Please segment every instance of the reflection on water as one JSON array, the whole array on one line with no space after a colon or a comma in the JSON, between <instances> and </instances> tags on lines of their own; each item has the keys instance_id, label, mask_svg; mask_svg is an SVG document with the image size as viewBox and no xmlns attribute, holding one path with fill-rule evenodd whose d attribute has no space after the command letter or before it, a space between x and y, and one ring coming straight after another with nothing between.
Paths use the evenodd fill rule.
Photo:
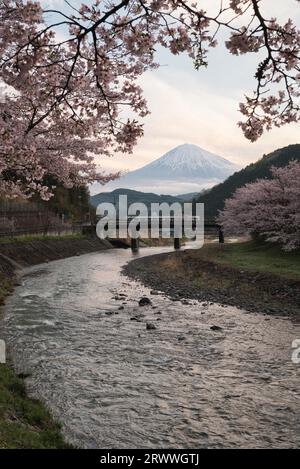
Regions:
<instances>
[{"instance_id":1,"label":"reflection on water","mask_svg":"<svg viewBox=\"0 0 300 469\"><path fill-rule=\"evenodd\" d=\"M32 374L27 381L29 392L47 403L55 416L62 421L65 434L74 443L85 448L234 447L298 447L300 435L299 422L299 379L300 367L291 362L291 344L293 339L300 338L300 327L291 323L288 319L273 318L258 314L248 314L235 308L202 304L193 300L186 304L168 299L161 295L151 295L153 306L138 307L137 301L142 296L151 294L146 288L120 275L120 267L132 257L128 250L112 250L58 261L28 269L21 285L7 303L5 323L8 343L20 371ZM156 330L146 330L146 322L156 325ZM209 328L216 324L223 329L215 332ZM152 249L144 249L141 254L153 253Z\"/></svg>"}]
</instances>

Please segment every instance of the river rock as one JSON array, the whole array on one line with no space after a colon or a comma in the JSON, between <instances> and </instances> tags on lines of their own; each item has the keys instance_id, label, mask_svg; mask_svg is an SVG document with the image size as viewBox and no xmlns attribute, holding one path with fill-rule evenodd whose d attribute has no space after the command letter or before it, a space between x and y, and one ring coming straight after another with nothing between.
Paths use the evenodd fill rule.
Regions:
<instances>
[{"instance_id":1,"label":"river rock","mask_svg":"<svg viewBox=\"0 0 300 469\"><path fill-rule=\"evenodd\" d=\"M191 304L188 300L184 299L185 300L181 300L181 303L184 305L191 305Z\"/></svg>"},{"instance_id":2,"label":"river rock","mask_svg":"<svg viewBox=\"0 0 300 469\"><path fill-rule=\"evenodd\" d=\"M17 374L18 378L23 379L23 380L29 378L27 377L31 377L33 375L30 373L21 373Z\"/></svg>"},{"instance_id":3,"label":"river rock","mask_svg":"<svg viewBox=\"0 0 300 469\"><path fill-rule=\"evenodd\" d=\"M182 341L186 340L185 336L181 335L180 334L177 338L178 341Z\"/></svg>"},{"instance_id":4,"label":"river rock","mask_svg":"<svg viewBox=\"0 0 300 469\"><path fill-rule=\"evenodd\" d=\"M209 328L213 331L222 331L223 329L222 327L215 325L213 325Z\"/></svg>"},{"instance_id":5,"label":"river rock","mask_svg":"<svg viewBox=\"0 0 300 469\"><path fill-rule=\"evenodd\" d=\"M155 330L156 328L156 326L154 324L150 323L146 323L146 330Z\"/></svg>"},{"instance_id":6,"label":"river rock","mask_svg":"<svg viewBox=\"0 0 300 469\"><path fill-rule=\"evenodd\" d=\"M139 301L139 306L142 306L151 305L151 300L147 297L142 297Z\"/></svg>"}]
</instances>

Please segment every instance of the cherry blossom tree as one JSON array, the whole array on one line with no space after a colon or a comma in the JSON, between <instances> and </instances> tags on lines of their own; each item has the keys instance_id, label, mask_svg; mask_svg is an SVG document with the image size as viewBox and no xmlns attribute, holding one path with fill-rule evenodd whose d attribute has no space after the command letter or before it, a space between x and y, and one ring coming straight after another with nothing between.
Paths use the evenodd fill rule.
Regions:
<instances>
[{"instance_id":1,"label":"cherry blossom tree","mask_svg":"<svg viewBox=\"0 0 300 469\"><path fill-rule=\"evenodd\" d=\"M258 60L256 73L257 90L239 107L246 120L239 123L246 137L254 142L265 130L299 120L299 84L300 78L299 59L300 33L291 20L282 25L274 18L265 18L261 8L262 0L220 0L220 8L216 13L203 10L201 1L168 0L92 0L76 8L66 0L69 10L43 9L40 1L28 0L0 0L0 79L6 86L6 92L0 104L0 195L29 197L37 191L43 198L51 197L51 189L43 183L45 175L50 174L68 186L94 180L104 182L113 177L98 172L92 154L112 155L115 151L131 152L139 137L143 135L142 119L149 111L137 79L146 71L157 67L155 55L157 46L168 48L172 54L188 53L197 69L207 65L208 49L217 46L220 31L227 30L226 48L234 55L257 52Z\"/></svg>"},{"instance_id":2,"label":"cherry blossom tree","mask_svg":"<svg viewBox=\"0 0 300 469\"><path fill-rule=\"evenodd\" d=\"M226 200L224 209L220 214L218 220L228 233L239 234L248 234L261 236L268 241L281 244L285 250L292 250L300 248L300 162L293 161L284 167L272 167L272 179L262 179L238 189L235 193L232 198Z\"/></svg>"}]
</instances>

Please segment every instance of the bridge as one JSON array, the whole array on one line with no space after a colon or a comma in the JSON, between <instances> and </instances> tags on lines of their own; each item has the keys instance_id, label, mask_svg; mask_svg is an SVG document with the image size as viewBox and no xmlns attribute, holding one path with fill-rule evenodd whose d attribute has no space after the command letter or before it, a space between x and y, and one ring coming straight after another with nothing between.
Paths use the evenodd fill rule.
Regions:
<instances>
[{"instance_id":1,"label":"bridge","mask_svg":"<svg viewBox=\"0 0 300 469\"><path fill-rule=\"evenodd\" d=\"M168 217L160 216L128 216L125 218L108 219L102 228L107 231L110 223L118 234L120 239L120 231L126 229L126 239L129 235L131 242L131 249L134 251L138 251L139 247L139 240L142 236L142 229L148 230L146 234L149 238L149 231L153 228L158 230L158 235L162 235L164 230L169 230L170 235L174 240L174 249L180 249L181 245L181 241L183 236L179 237L175 232L175 227L180 227L182 231L187 227L194 230L201 223L200 218L196 216L186 217L187 216L181 217L172 216ZM213 221L208 221L203 223L204 230L213 230L219 238L219 243L224 243L224 234L221 226ZM134 221L134 225L135 231L140 231L141 235L138 237L132 237L129 232L130 224ZM96 226L88 226L89 229L93 228L96 232ZM103 219L108 217L100 217L99 220ZM153 239L160 236L152 236ZM87 232L87 229L82 233Z\"/></svg>"}]
</instances>

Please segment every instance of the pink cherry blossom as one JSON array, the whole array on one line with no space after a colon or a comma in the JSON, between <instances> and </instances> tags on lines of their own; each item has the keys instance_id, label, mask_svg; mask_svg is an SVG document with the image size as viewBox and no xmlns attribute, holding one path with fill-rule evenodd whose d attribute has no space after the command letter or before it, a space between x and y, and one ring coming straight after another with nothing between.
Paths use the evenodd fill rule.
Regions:
<instances>
[{"instance_id":1,"label":"pink cherry blossom","mask_svg":"<svg viewBox=\"0 0 300 469\"><path fill-rule=\"evenodd\" d=\"M271 128L299 120L299 79L300 73L299 60L300 32L291 20L281 25L274 17L265 18L260 11L261 0L223 0L217 13L203 10L201 0L194 2L181 0L93 0L82 4L78 11L68 2L69 10L45 10L38 0L1 0L0 5L0 83L4 83L9 91L0 100L0 195L29 197L37 192L44 198L51 197L51 189L44 184L45 176L52 175L67 186L94 181L104 182L118 175L105 175L96 165L93 155L112 155L116 152L130 153L143 133L143 119L149 112L138 79L147 70L157 68L155 53L158 46L168 48L172 54L188 53L197 69L208 64L208 51L227 35L225 42L230 53L237 55L260 52L256 71L257 89L240 107L244 120L239 124L247 139L254 141ZM66 37L61 40L60 29L64 30Z\"/></svg>"},{"instance_id":2,"label":"pink cherry blossom","mask_svg":"<svg viewBox=\"0 0 300 469\"><path fill-rule=\"evenodd\" d=\"M292 161L287 166L278 168L273 166L272 171L272 177L269 179L262 179L238 189L232 197L226 201L224 210L219 214L219 221L223 226L227 233L240 234L249 234L261 236L268 241L281 244L285 250L292 250L300 248L300 162Z\"/></svg>"}]
</instances>

